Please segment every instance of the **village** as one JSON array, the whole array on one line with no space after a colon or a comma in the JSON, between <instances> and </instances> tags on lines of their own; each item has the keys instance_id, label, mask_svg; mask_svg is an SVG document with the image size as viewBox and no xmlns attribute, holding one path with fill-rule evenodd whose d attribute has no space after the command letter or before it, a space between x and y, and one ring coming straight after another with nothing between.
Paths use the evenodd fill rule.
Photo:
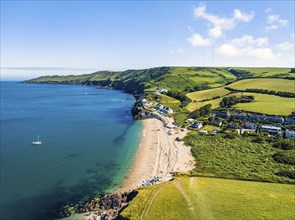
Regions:
<instances>
[{"instance_id":1,"label":"village","mask_svg":"<svg viewBox=\"0 0 295 220\"><path fill-rule=\"evenodd\" d=\"M202 117L197 119L191 118L187 118L184 122L181 128L191 130L197 130L199 135L216 134L221 132L232 131L236 131L237 135L242 135L252 133L266 133L269 137L274 138L282 137L283 138L288 138L295 137L295 131L291 129L285 127L289 125L295 125L295 116L290 116L286 117L254 113L247 112L235 110L214 110L209 114L205 117ZM148 101L146 98L141 98L140 102L142 106L145 110L150 112L155 117L159 119L164 122L164 125L168 126L167 118L171 118L174 111L170 108L160 103L156 103L152 101ZM154 94L156 95L167 92L167 89L158 89ZM172 126L177 127L181 127L175 122L176 121L172 122Z\"/></svg>"}]
</instances>

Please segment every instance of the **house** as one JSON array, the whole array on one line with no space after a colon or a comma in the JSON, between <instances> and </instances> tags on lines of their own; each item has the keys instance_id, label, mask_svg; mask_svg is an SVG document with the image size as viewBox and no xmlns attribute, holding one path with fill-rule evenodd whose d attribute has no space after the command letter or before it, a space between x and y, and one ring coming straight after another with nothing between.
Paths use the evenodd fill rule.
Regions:
<instances>
[{"instance_id":1,"label":"house","mask_svg":"<svg viewBox=\"0 0 295 220\"><path fill-rule=\"evenodd\" d=\"M230 117L230 115L229 111L225 112L227 111L218 111L216 114L216 116L222 118L226 118Z\"/></svg>"},{"instance_id":2,"label":"house","mask_svg":"<svg viewBox=\"0 0 295 220\"><path fill-rule=\"evenodd\" d=\"M160 110L165 107L161 104L159 102L155 107L156 110Z\"/></svg>"},{"instance_id":3,"label":"house","mask_svg":"<svg viewBox=\"0 0 295 220\"><path fill-rule=\"evenodd\" d=\"M263 125L260 127L260 131L269 133L270 134L281 134L282 132L281 127L279 127L268 125Z\"/></svg>"},{"instance_id":4,"label":"house","mask_svg":"<svg viewBox=\"0 0 295 220\"><path fill-rule=\"evenodd\" d=\"M198 128L198 129L203 127L202 123L196 122L194 122L191 126L194 128Z\"/></svg>"},{"instance_id":5,"label":"house","mask_svg":"<svg viewBox=\"0 0 295 220\"><path fill-rule=\"evenodd\" d=\"M275 116L267 116L265 120L268 122L279 123L283 123L284 121L285 120L281 117Z\"/></svg>"},{"instance_id":6,"label":"house","mask_svg":"<svg viewBox=\"0 0 295 220\"><path fill-rule=\"evenodd\" d=\"M212 132L212 134L216 134L219 133L219 129L215 128Z\"/></svg>"},{"instance_id":7,"label":"house","mask_svg":"<svg viewBox=\"0 0 295 220\"><path fill-rule=\"evenodd\" d=\"M233 114L233 118L237 120L246 120L248 118L247 114L242 112L243 113L237 113Z\"/></svg>"},{"instance_id":8,"label":"house","mask_svg":"<svg viewBox=\"0 0 295 220\"><path fill-rule=\"evenodd\" d=\"M295 124L295 118L285 118L284 123L282 124L286 125Z\"/></svg>"},{"instance_id":9,"label":"house","mask_svg":"<svg viewBox=\"0 0 295 220\"><path fill-rule=\"evenodd\" d=\"M157 90L153 93L156 95L158 95L162 93L167 93L168 91L169 90L165 89L162 88Z\"/></svg>"},{"instance_id":10,"label":"house","mask_svg":"<svg viewBox=\"0 0 295 220\"><path fill-rule=\"evenodd\" d=\"M195 121L193 118L189 118L185 121L187 123L191 123Z\"/></svg>"},{"instance_id":11,"label":"house","mask_svg":"<svg viewBox=\"0 0 295 220\"><path fill-rule=\"evenodd\" d=\"M143 99L140 99L141 104L144 106L146 105L147 101L145 98L141 98Z\"/></svg>"},{"instance_id":12,"label":"house","mask_svg":"<svg viewBox=\"0 0 295 220\"><path fill-rule=\"evenodd\" d=\"M205 130L201 130L197 133L200 135L205 135L209 133Z\"/></svg>"},{"instance_id":13,"label":"house","mask_svg":"<svg viewBox=\"0 0 295 220\"><path fill-rule=\"evenodd\" d=\"M148 101L144 98L140 100L140 101L143 107L144 106L148 106L148 107L154 104L152 103L154 102L150 102Z\"/></svg>"},{"instance_id":14,"label":"house","mask_svg":"<svg viewBox=\"0 0 295 220\"><path fill-rule=\"evenodd\" d=\"M255 123L247 122L246 122L243 127L250 130L254 130L254 132L257 128L257 125Z\"/></svg>"},{"instance_id":15,"label":"house","mask_svg":"<svg viewBox=\"0 0 295 220\"><path fill-rule=\"evenodd\" d=\"M267 118L266 117L265 115L255 114L253 114L249 116L249 120L252 121L256 122L263 121Z\"/></svg>"},{"instance_id":16,"label":"house","mask_svg":"<svg viewBox=\"0 0 295 220\"><path fill-rule=\"evenodd\" d=\"M286 138L295 137L295 131L287 129L286 128L285 135Z\"/></svg>"},{"instance_id":17,"label":"house","mask_svg":"<svg viewBox=\"0 0 295 220\"><path fill-rule=\"evenodd\" d=\"M165 114L169 115L173 113L173 110L171 108L164 106L161 111L162 112Z\"/></svg>"},{"instance_id":18,"label":"house","mask_svg":"<svg viewBox=\"0 0 295 220\"><path fill-rule=\"evenodd\" d=\"M240 125L232 123L230 123L230 125L229 123L227 127L233 129L239 129L242 127Z\"/></svg>"},{"instance_id":19,"label":"house","mask_svg":"<svg viewBox=\"0 0 295 220\"><path fill-rule=\"evenodd\" d=\"M157 90L159 91L157 92L162 93L167 93L169 91L166 89L161 88Z\"/></svg>"},{"instance_id":20,"label":"house","mask_svg":"<svg viewBox=\"0 0 295 220\"><path fill-rule=\"evenodd\" d=\"M210 123L211 124L216 126L220 126L219 127L222 125L222 121L218 120L211 120Z\"/></svg>"}]
</instances>

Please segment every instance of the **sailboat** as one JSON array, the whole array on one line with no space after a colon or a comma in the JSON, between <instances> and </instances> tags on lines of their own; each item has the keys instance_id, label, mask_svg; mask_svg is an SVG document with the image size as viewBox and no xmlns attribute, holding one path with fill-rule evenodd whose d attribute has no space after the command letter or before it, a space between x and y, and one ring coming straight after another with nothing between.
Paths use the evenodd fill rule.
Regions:
<instances>
[{"instance_id":1,"label":"sailboat","mask_svg":"<svg viewBox=\"0 0 295 220\"><path fill-rule=\"evenodd\" d=\"M43 143L39 140L39 135L38 133L37 140L38 141L33 141L32 144L35 145L39 145Z\"/></svg>"}]
</instances>

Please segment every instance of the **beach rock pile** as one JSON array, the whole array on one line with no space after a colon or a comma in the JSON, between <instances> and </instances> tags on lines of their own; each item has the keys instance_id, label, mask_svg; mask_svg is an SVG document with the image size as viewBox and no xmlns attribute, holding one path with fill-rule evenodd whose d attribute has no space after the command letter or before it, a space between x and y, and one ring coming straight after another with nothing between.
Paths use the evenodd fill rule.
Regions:
<instances>
[{"instance_id":1,"label":"beach rock pile","mask_svg":"<svg viewBox=\"0 0 295 220\"><path fill-rule=\"evenodd\" d=\"M124 218L120 217L120 213L128 206L128 202L132 200L138 193L136 190L128 192L111 194L107 194L100 198L96 197L89 200L82 204L76 206L75 211L77 213L87 213L91 212L92 214L93 215L98 217L98 219L112 220L113 219L122 219ZM73 207L68 205L64 206L61 210L61 215L64 217L70 216L73 212Z\"/></svg>"}]
</instances>

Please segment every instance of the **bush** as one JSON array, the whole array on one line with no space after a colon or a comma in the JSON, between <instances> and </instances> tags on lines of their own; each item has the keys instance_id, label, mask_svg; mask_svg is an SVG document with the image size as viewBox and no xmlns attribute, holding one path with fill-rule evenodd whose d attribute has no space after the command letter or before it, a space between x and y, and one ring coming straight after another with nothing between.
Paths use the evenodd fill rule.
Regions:
<instances>
[{"instance_id":1,"label":"bush","mask_svg":"<svg viewBox=\"0 0 295 220\"><path fill-rule=\"evenodd\" d=\"M237 136L236 135L235 133L228 133L223 136L224 138L233 139Z\"/></svg>"},{"instance_id":2,"label":"bush","mask_svg":"<svg viewBox=\"0 0 295 220\"><path fill-rule=\"evenodd\" d=\"M194 111L190 113L189 117L191 118L195 118L194 119L208 115L212 112L212 108L211 110L212 105L210 104L208 104L204 106L199 109L195 110Z\"/></svg>"},{"instance_id":3,"label":"bush","mask_svg":"<svg viewBox=\"0 0 295 220\"><path fill-rule=\"evenodd\" d=\"M295 150L295 138L290 138L288 139L280 140L275 142L273 145L273 147L278 148L284 150Z\"/></svg>"},{"instance_id":4,"label":"bush","mask_svg":"<svg viewBox=\"0 0 295 220\"><path fill-rule=\"evenodd\" d=\"M257 137L256 138L252 140L252 142L259 143L264 143L265 139L264 141L264 138L263 138L259 136Z\"/></svg>"},{"instance_id":5,"label":"bush","mask_svg":"<svg viewBox=\"0 0 295 220\"><path fill-rule=\"evenodd\" d=\"M277 172L276 175L290 178L291 179L295 179L295 170L290 171L284 170Z\"/></svg>"},{"instance_id":6,"label":"bush","mask_svg":"<svg viewBox=\"0 0 295 220\"><path fill-rule=\"evenodd\" d=\"M287 151L279 152L276 153L272 156L274 160L280 163L295 165L295 150L291 150Z\"/></svg>"}]
</instances>

